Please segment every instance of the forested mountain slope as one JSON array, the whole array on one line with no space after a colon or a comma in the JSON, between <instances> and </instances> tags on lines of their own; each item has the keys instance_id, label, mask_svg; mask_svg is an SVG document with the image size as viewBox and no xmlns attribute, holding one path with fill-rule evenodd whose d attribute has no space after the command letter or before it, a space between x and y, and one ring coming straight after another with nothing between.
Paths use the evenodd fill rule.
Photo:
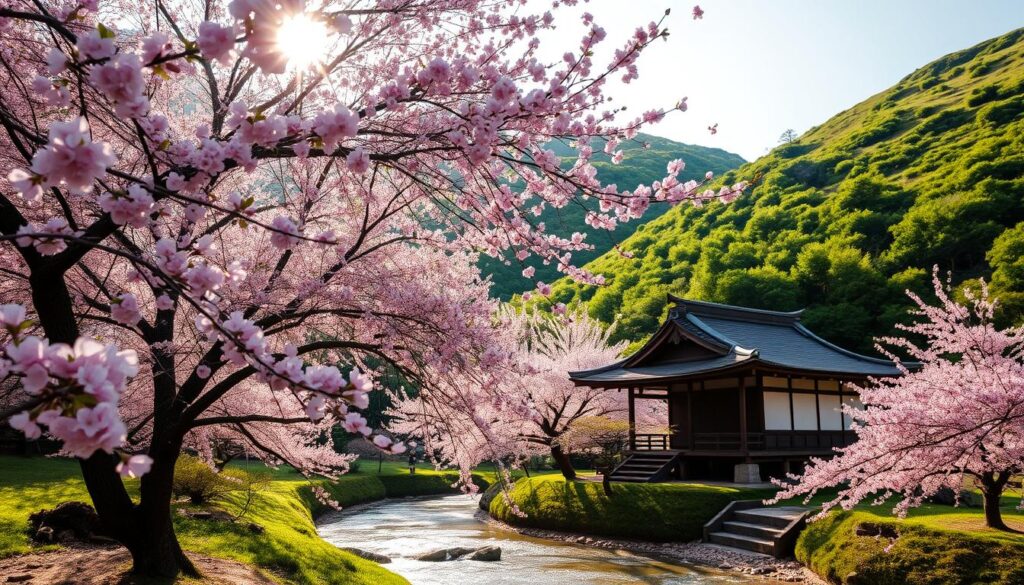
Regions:
<instances>
[{"instance_id":1,"label":"forested mountain slope","mask_svg":"<svg viewBox=\"0 0 1024 585\"><path fill-rule=\"evenodd\" d=\"M746 161L738 155L716 148L684 144L656 136L638 134L634 140L622 143L623 159L618 165L611 164L610 157L599 151L592 158L599 179L605 184L616 184L622 189L632 189L641 184L649 184L666 176L666 163L679 158L687 164L680 176L681 180L702 179L708 170L718 174L738 167ZM584 223L585 209L575 204L559 209L548 208L538 220L546 223L548 232L567 237L577 231L589 234L586 241L595 246L595 250L575 252L574 263L581 265L596 258L633 233L642 221L648 221L667 208L654 205L641 220L620 225L616 231L594 230ZM532 279L522 278L521 272L525 265L515 261L505 263L484 256L480 264L483 274L492 276L494 283L491 293L506 301L511 295L533 288L535 281L551 282L562 275L552 265L533 264L537 272ZM576 153L566 144L554 142L547 146L570 165L576 161Z\"/></svg>"},{"instance_id":2,"label":"forested mountain slope","mask_svg":"<svg viewBox=\"0 0 1024 585\"><path fill-rule=\"evenodd\" d=\"M666 293L713 301L784 310L807 307L804 323L824 336L850 348L870 350L872 337L891 332L894 323L906 319L906 289L928 291L931 266L952 271L956 284L984 276L1001 299L1004 319L1020 322L1024 313L1024 28L946 56L910 74L897 85L836 116L792 142L722 177L725 183L750 180L756 184L732 205L679 206L641 227L620 246L628 254L608 253L586 266L609 279L605 287L583 286L563 279L555 285L550 302L587 301L591 314L608 323L621 313L618 336L636 341L650 335L666 312Z\"/></svg>"}]
</instances>

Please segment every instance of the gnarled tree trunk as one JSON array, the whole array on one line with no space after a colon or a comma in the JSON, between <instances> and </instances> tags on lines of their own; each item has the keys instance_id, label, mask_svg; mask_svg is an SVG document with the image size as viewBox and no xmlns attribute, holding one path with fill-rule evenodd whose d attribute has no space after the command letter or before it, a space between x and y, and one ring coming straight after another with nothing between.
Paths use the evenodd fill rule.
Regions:
<instances>
[{"instance_id":1,"label":"gnarled tree trunk","mask_svg":"<svg viewBox=\"0 0 1024 585\"><path fill-rule=\"evenodd\" d=\"M1000 508L1000 499L1005 487L1012 475L1008 472L997 473L989 472L981 475L981 482L985 520L986 526L994 529L1010 531L1010 529L1005 523L1002 518Z\"/></svg>"},{"instance_id":2,"label":"gnarled tree trunk","mask_svg":"<svg viewBox=\"0 0 1024 585\"><path fill-rule=\"evenodd\" d=\"M553 444L551 447L551 452L552 456L566 480L571 481L576 480L576 473L570 461L568 456L559 445Z\"/></svg>"}]
</instances>

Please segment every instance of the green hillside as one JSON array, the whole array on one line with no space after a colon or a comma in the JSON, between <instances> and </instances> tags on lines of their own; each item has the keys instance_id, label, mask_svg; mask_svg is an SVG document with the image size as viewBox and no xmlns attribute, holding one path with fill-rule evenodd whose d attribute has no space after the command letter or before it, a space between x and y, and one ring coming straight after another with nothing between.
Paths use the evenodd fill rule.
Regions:
<instances>
[{"instance_id":1,"label":"green hillside","mask_svg":"<svg viewBox=\"0 0 1024 585\"><path fill-rule=\"evenodd\" d=\"M632 189L639 184L648 184L665 177L667 163L675 158L685 160L687 167L680 176L685 180L702 179L707 170L718 174L738 167L745 162L740 156L720 149L684 144L656 136L638 134L636 140L622 143L623 159L619 165L613 165L603 152L596 153L592 159L599 179L606 184L616 184L622 189ZM538 220L546 223L547 231L565 237L577 231L588 234L587 242L595 246L593 251L582 251L574 253L574 263L580 265L595 259L632 234L642 222L636 221L621 225L613 232L592 229L584 223L586 208L576 205L571 205L561 209L547 209ZM551 265L546 266L539 263L502 262L491 258L483 258L480 264L483 274L492 276L493 283L492 294L504 300L513 295L533 288L536 281L552 282L562 275ZM570 165L575 161L575 153L568 145L556 142L549 146ZM528 265L533 265L537 271L533 279L524 279L520 273ZM652 207L644 219L648 219L663 211L664 207Z\"/></svg>"},{"instance_id":2,"label":"green hillside","mask_svg":"<svg viewBox=\"0 0 1024 585\"><path fill-rule=\"evenodd\" d=\"M587 266L609 278L601 289L560 280L552 293L554 302L588 301L591 314L608 323L621 312L619 336L636 341L650 335L666 312L666 293L713 301L784 310L807 307L804 319L808 326L840 344L862 350L870 349L872 336L890 332L894 323L906 319L906 288L927 292L932 265L952 271L956 283L985 276L1001 299L1004 319L1020 322L1024 313L1024 28L946 56L910 74L897 85L836 116L792 142L722 177L728 184L744 178L755 184L733 205L681 206L642 226L622 245L635 255L630 259L612 251Z\"/></svg>"}]
</instances>

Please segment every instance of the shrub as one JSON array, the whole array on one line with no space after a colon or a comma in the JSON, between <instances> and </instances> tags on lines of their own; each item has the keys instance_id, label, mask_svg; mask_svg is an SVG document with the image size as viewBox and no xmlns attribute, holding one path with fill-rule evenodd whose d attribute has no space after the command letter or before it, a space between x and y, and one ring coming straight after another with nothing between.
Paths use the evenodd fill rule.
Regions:
<instances>
[{"instance_id":1,"label":"shrub","mask_svg":"<svg viewBox=\"0 0 1024 585\"><path fill-rule=\"evenodd\" d=\"M992 126L998 126L1006 124L1012 121L1024 113L1024 96L1017 96L1013 98L999 102L990 104L979 110L977 117L980 123Z\"/></svg>"},{"instance_id":2,"label":"shrub","mask_svg":"<svg viewBox=\"0 0 1024 585\"><path fill-rule=\"evenodd\" d=\"M225 482L212 468L199 458L191 455L182 455L176 463L172 491L176 497L187 497L192 504L200 505L210 502L225 489Z\"/></svg>"},{"instance_id":3,"label":"shrub","mask_svg":"<svg viewBox=\"0 0 1024 585\"><path fill-rule=\"evenodd\" d=\"M229 495L238 503L239 509L236 519L243 517L248 511L254 498L269 485L271 478L270 474L265 472L256 472L238 468L227 468L219 473L197 457L183 454L176 463L172 491L176 497L187 497L192 504L201 505L216 502L224 502Z\"/></svg>"}]
</instances>

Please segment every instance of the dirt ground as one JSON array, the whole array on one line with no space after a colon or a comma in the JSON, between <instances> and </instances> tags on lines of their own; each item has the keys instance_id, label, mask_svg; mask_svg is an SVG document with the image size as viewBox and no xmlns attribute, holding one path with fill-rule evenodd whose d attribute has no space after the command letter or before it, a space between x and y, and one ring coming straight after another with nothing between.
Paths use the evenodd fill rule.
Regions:
<instances>
[{"instance_id":1,"label":"dirt ground","mask_svg":"<svg viewBox=\"0 0 1024 585\"><path fill-rule=\"evenodd\" d=\"M118 547L79 546L46 553L32 554L0 559L0 584L21 583L32 585L181 585L196 583L223 585L274 585L275 581L263 575L257 570L241 563L208 557L192 553L188 555L203 575L203 579L183 578L161 581L141 580L129 574L131 559L126 549Z\"/></svg>"}]
</instances>

